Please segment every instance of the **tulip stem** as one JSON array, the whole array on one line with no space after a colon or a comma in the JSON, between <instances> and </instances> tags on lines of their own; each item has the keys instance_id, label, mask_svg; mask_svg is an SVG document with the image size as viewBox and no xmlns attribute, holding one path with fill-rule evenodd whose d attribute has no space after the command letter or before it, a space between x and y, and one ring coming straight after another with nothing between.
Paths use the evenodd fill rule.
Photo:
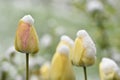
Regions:
<instances>
[{"instance_id":1,"label":"tulip stem","mask_svg":"<svg viewBox=\"0 0 120 80\"><path fill-rule=\"evenodd\" d=\"M87 70L85 66L83 68L84 72L84 76L85 80L87 80Z\"/></svg>"},{"instance_id":2,"label":"tulip stem","mask_svg":"<svg viewBox=\"0 0 120 80\"><path fill-rule=\"evenodd\" d=\"M26 53L26 80L29 80L29 53Z\"/></svg>"}]
</instances>

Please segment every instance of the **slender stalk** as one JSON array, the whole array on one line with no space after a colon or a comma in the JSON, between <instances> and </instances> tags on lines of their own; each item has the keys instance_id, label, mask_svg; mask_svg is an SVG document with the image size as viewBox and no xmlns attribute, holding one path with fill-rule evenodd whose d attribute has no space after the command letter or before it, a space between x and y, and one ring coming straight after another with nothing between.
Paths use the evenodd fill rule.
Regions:
<instances>
[{"instance_id":1,"label":"slender stalk","mask_svg":"<svg viewBox=\"0 0 120 80\"><path fill-rule=\"evenodd\" d=\"M87 80L87 71L85 65L83 68L84 72L84 76L85 80Z\"/></svg>"},{"instance_id":2,"label":"slender stalk","mask_svg":"<svg viewBox=\"0 0 120 80\"><path fill-rule=\"evenodd\" d=\"M2 70L1 78L0 79L3 80L7 80L7 72L3 71Z\"/></svg>"},{"instance_id":3,"label":"slender stalk","mask_svg":"<svg viewBox=\"0 0 120 80\"><path fill-rule=\"evenodd\" d=\"M29 80L29 53L26 53L26 80Z\"/></svg>"}]
</instances>

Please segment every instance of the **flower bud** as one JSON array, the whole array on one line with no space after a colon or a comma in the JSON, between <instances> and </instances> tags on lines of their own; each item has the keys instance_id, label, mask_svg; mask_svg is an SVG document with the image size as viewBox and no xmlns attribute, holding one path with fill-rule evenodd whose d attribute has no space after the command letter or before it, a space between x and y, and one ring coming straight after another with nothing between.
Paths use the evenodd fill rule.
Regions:
<instances>
[{"instance_id":1,"label":"flower bud","mask_svg":"<svg viewBox=\"0 0 120 80\"><path fill-rule=\"evenodd\" d=\"M120 80L120 70L117 64L112 60L108 58L103 58L101 62L100 63L99 68L100 76L101 80Z\"/></svg>"},{"instance_id":2,"label":"flower bud","mask_svg":"<svg viewBox=\"0 0 120 80\"><path fill-rule=\"evenodd\" d=\"M37 34L35 28L34 30L33 22L34 24L34 19L29 15L27 15L23 17L19 22L18 27L16 32L15 41L15 49L20 52L25 53L37 53L39 49L39 43Z\"/></svg>"},{"instance_id":3,"label":"flower bud","mask_svg":"<svg viewBox=\"0 0 120 80\"><path fill-rule=\"evenodd\" d=\"M71 62L72 60L73 65L82 66L90 66L94 64L95 63L96 55L96 48L94 43L88 34L85 30L81 30L77 32L77 38L75 40L75 44L74 45L72 57Z\"/></svg>"},{"instance_id":4,"label":"flower bud","mask_svg":"<svg viewBox=\"0 0 120 80\"><path fill-rule=\"evenodd\" d=\"M74 43L73 40L68 36L65 35L61 36L61 39L57 47L57 50L60 46L65 45L69 48L70 52L70 57L73 57L71 55L73 52L73 47Z\"/></svg>"},{"instance_id":5,"label":"flower bud","mask_svg":"<svg viewBox=\"0 0 120 80\"><path fill-rule=\"evenodd\" d=\"M50 80L60 80L58 79L63 80L75 80L75 76L73 71L71 63L69 59L69 48L65 45L63 45L59 47L53 57L51 65L50 74Z\"/></svg>"},{"instance_id":6,"label":"flower bud","mask_svg":"<svg viewBox=\"0 0 120 80\"><path fill-rule=\"evenodd\" d=\"M39 71L40 71L40 80L49 80L49 76L50 68L50 64L51 63L47 62L43 64Z\"/></svg>"}]
</instances>

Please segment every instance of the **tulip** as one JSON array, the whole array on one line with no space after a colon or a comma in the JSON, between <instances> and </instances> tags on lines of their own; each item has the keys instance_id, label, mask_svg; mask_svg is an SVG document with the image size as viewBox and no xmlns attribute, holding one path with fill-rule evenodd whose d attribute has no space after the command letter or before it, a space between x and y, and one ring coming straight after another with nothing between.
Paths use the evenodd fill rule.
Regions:
<instances>
[{"instance_id":1,"label":"tulip","mask_svg":"<svg viewBox=\"0 0 120 80\"><path fill-rule=\"evenodd\" d=\"M73 54L70 56L72 56L71 60L73 65L80 66L82 66L84 69L85 75L86 77L86 67L89 66L93 65L95 63L96 55L95 57L96 53L96 48L94 43L88 33L84 30L81 30L77 32L77 39L76 37L73 49ZM86 78L85 80L87 80Z\"/></svg>"},{"instance_id":2,"label":"tulip","mask_svg":"<svg viewBox=\"0 0 120 80\"><path fill-rule=\"evenodd\" d=\"M19 22L18 27L18 28L16 32L15 43L15 49L20 52L25 53L37 53L39 49L39 42L38 37L33 25L34 21L32 17L29 15L24 16Z\"/></svg>"},{"instance_id":3,"label":"tulip","mask_svg":"<svg viewBox=\"0 0 120 80\"><path fill-rule=\"evenodd\" d=\"M46 62L48 63L44 63L41 67L39 71L40 73L40 80L49 80L49 76L50 68L50 63Z\"/></svg>"},{"instance_id":4,"label":"tulip","mask_svg":"<svg viewBox=\"0 0 120 80\"><path fill-rule=\"evenodd\" d=\"M18 28L16 32L15 41L15 49L20 52L25 53L26 53L26 80L29 80L29 53L37 53L39 49L39 42L38 37L33 25L34 21L34 19L29 15L24 16L22 19L20 19L18 26Z\"/></svg>"},{"instance_id":5,"label":"tulip","mask_svg":"<svg viewBox=\"0 0 120 80\"><path fill-rule=\"evenodd\" d=\"M74 42L69 36L65 35L63 35L63 37L62 35L59 43L57 47L57 50L60 46L65 45L69 48L70 52L70 55L69 55L71 59L73 51Z\"/></svg>"},{"instance_id":6,"label":"tulip","mask_svg":"<svg viewBox=\"0 0 120 80\"><path fill-rule=\"evenodd\" d=\"M50 70L50 80L75 80L75 77L72 67L69 57L69 48L65 45L63 45L59 47L53 57Z\"/></svg>"},{"instance_id":7,"label":"tulip","mask_svg":"<svg viewBox=\"0 0 120 80\"><path fill-rule=\"evenodd\" d=\"M100 63L99 68L100 76L101 80L120 80L120 70L117 64L111 59L107 58L103 58L101 62Z\"/></svg>"},{"instance_id":8,"label":"tulip","mask_svg":"<svg viewBox=\"0 0 120 80\"><path fill-rule=\"evenodd\" d=\"M81 30L77 32L77 38L75 39L75 43L72 56L74 56L72 58L72 62L74 65L81 66L90 66L94 64L95 63L96 55L96 48L94 43L91 38L85 30Z\"/></svg>"}]
</instances>

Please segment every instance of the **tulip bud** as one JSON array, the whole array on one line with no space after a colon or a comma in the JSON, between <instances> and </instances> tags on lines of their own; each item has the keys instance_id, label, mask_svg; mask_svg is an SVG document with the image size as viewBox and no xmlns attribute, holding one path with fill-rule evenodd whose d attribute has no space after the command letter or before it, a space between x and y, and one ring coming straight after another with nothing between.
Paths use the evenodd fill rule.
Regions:
<instances>
[{"instance_id":1,"label":"tulip bud","mask_svg":"<svg viewBox=\"0 0 120 80\"><path fill-rule=\"evenodd\" d=\"M40 80L49 80L49 76L50 68L50 63L46 62L48 63L43 64L41 68L40 69Z\"/></svg>"},{"instance_id":2,"label":"tulip bud","mask_svg":"<svg viewBox=\"0 0 120 80\"><path fill-rule=\"evenodd\" d=\"M88 34L85 30L81 30L77 32L77 39L76 37L75 42L73 50L72 59L71 60L74 65L81 66L90 66L94 64L95 63L96 55L96 48L94 43Z\"/></svg>"},{"instance_id":3,"label":"tulip bud","mask_svg":"<svg viewBox=\"0 0 120 80\"><path fill-rule=\"evenodd\" d=\"M100 63L99 68L100 76L101 80L120 80L120 70L117 64L112 60L108 58L103 58L101 62Z\"/></svg>"},{"instance_id":4,"label":"tulip bud","mask_svg":"<svg viewBox=\"0 0 120 80\"><path fill-rule=\"evenodd\" d=\"M65 45L69 48L70 52L70 57L73 57L71 55L73 52L73 47L74 43L72 39L69 37L65 35L61 36L61 39L57 47L57 50L60 46Z\"/></svg>"},{"instance_id":5,"label":"tulip bud","mask_svg":"<svg viewBox=\"0 0 120 80\"><path fill-rule=\"evenodd\" d=\"M69 48L65 45L63 45L59 47L53 57L50 71L50 80L75 80L75 76L73 71L71 63L69 59Z\"/></svg>"},{"instance_id":6,"label":"tulip bud","mask_svg":"<svg viewBox=\"0 0 120 80\"><path fill-rule=\"evenodd\" d=\"M23 17L19 22L18 27L16 32L15 41L15 49L20 52L25 53L37 53L39 49L39 43L37 34L35 28L34 30L33 22L34 24L34 19L29 15L27 15Z\"/></svg>"}]
</instances>

